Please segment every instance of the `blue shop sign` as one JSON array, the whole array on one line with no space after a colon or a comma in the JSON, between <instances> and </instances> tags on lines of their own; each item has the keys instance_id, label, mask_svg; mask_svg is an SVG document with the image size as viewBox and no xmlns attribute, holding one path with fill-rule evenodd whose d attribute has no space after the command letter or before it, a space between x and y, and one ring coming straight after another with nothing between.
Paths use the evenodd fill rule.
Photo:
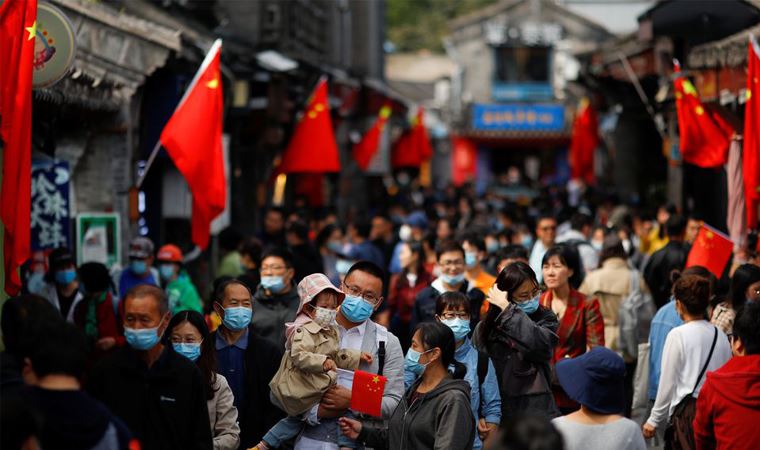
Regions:
<instances>
[{"instance_id":1,"label":"blue shop sign","mask_svg":"<svg viewBox=\"0 0 760 450\"><path fill-rule=\"evenodd\" d=\"M63 161L51 162L41 162L35 160L32 165L31 186L31 232L30 237L32 250L46 250L58 247L70 247L70 175L69 164Z\"/></svg>"},{"instance_id":2,"label":"blue shop sign","mask_svg":"<svg viewBox=\"0 0 760 450\"><path fill-rule=\"evenodd\" d=\"M473 130L490 131L530 131L559 132L565 130L565 109L563 104L474 104L472 111L472 126Z\"/></svg>"}]
</instances>

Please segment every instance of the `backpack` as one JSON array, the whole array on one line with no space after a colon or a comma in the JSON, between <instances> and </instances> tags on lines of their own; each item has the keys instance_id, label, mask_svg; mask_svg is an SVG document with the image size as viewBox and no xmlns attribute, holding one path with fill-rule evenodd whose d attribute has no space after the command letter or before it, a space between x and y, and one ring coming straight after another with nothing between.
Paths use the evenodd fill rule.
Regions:
<instances>
[{"instance_id":1,"label":"backpack","mask_svg":"<svg viewBox=\"0 0 760 450\"><path fill-rule=\"evenodd\" d=\"M477 371L477 375L479 383L479 387L483 385L486 376L488 371L488 367L489 359L488 355L484 352L478 351Z\"/></svg>"},{"instance_id":2,"label":"backpack","mask_svg":"<svg viewBox=\"0 0 760 450\"><path fill-rule=\"evenodd\" d=\"M619 316L619 324L620 330L618 347L623 353L631 358L636 358L638 354L638 344L648 341L650 325L656 311L654 303L650 294L643 292L640 286L639 273L635 270L631 270L631 282L629 291L627 295L620 305Z\"/></svg>"}]
</instances>

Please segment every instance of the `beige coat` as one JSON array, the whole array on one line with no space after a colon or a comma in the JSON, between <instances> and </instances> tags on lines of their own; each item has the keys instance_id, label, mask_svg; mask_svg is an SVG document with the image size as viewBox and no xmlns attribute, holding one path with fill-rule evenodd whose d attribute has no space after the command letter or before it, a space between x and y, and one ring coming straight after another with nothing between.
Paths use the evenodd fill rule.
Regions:
<instances>
[{"instance_id":1,"label":"beige coat","mask_svg":"<svg viewBox=\"0 0 760 450\"><path fill-rule=\"evenodd\" d=\"M240 441L240 429L237 422L238 414L237 410L233 403L233 394L225 377L217 373L213 388L215 391L214 397L207 402L209 417L213 438L213 446L214 450L234 450L238 448Z\"/></svg>"},{"instance_id":2,"label":"beige coat","mask_svg":"<svg viewBox=\"0 0 760 450\"><path fill-rule=\"evenodd\" d=\"M578 291L590 298L594 296L598 299L605 326L605 346L614 351L618 351L619 323L619 312L621 304L629 293L631 282L631 270L623 258L610 258L605 260L600 268L588 273ZM649 292L646 284L641 276L639 281L642 291Z\"/></svg>"},{"instance_id":3,"label":"beige coat","mask_svg":"<svg viewBox=\"0 0 760 450\"><path fill-rule=\"evenodd\" d=\"M292 336L291 347L283 356L279 370L270 383L271 392L278 402L280 407L290 416L300 415L308 410L320 401L325 391L337 381L337 371L324 372L323 365L328 357L333 360L339 368L350 370L357 370L360 360L360 352L356 350L341 350L339 333L337 327L333 326L325 330L314 322L310 321L295 330Z\"/></svg>"}]
</instances>

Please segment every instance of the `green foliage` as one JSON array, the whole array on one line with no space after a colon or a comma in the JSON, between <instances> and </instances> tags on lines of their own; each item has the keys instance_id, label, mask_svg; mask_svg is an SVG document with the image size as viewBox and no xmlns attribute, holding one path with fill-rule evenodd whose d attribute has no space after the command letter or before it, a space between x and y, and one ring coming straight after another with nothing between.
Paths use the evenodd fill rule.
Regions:
<instances>
[{"instance_id":1,"label":"green foliage","mask_svg":"<svg viewBox=\"0 0 760 450\"><path fill-rule=\"evenodd\" d=\"M387 37L396 47L398 51L405 52L426 49L435 52L443 52L442 38L446 36L449 31L447 25L451 19L474 11L497 2L499 0L386 0Z\"/></svg>"}]
</instances>

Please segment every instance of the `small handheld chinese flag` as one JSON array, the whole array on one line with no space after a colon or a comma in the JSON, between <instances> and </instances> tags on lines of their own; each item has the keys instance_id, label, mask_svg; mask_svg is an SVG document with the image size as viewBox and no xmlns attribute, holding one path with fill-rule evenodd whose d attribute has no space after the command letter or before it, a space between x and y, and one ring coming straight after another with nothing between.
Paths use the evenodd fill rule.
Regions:
<instances>
[{"instance_id":1,"label":"small handheld chinese flag","mask_svg":"<svg viewBox=\"0 0 760 450\"><path fill-rule=\"evenodd\" d=\"M208 246L211 222L224 210L226 203L226 185L222 144L223 114L223 104L222 83L220 65L221 41L217 40L208 53L193 81L161 133L160 141L187 182L192 194L192 217L191 222L193 243L203 250Z\"/></svg>"},{"instance_id":2,"label":"small handheld chinese flag","mask_svg":"<svg viewBox=\"0 0 760 450\"><path fill-rule=\"evenodd\" d=\"M355 371L354 375L352 388L351 407L353 411L366 414L377 417L382 417L381 408L385 385L388 379L383 376L362 371Z\"/></svg>"},{"instance_id":3,"label":"small handheld chinese flag","mask_svg":"<svg viewBox=\"0 0 760 450\"><path fill-rule=\"evenodd\" d=\"M730 238L719 231L705 224L701 228L687 258L686 267L699 266L705 267L713 274L720 279L733 250L733 243Z\"/></svg>"}]
</instances>

